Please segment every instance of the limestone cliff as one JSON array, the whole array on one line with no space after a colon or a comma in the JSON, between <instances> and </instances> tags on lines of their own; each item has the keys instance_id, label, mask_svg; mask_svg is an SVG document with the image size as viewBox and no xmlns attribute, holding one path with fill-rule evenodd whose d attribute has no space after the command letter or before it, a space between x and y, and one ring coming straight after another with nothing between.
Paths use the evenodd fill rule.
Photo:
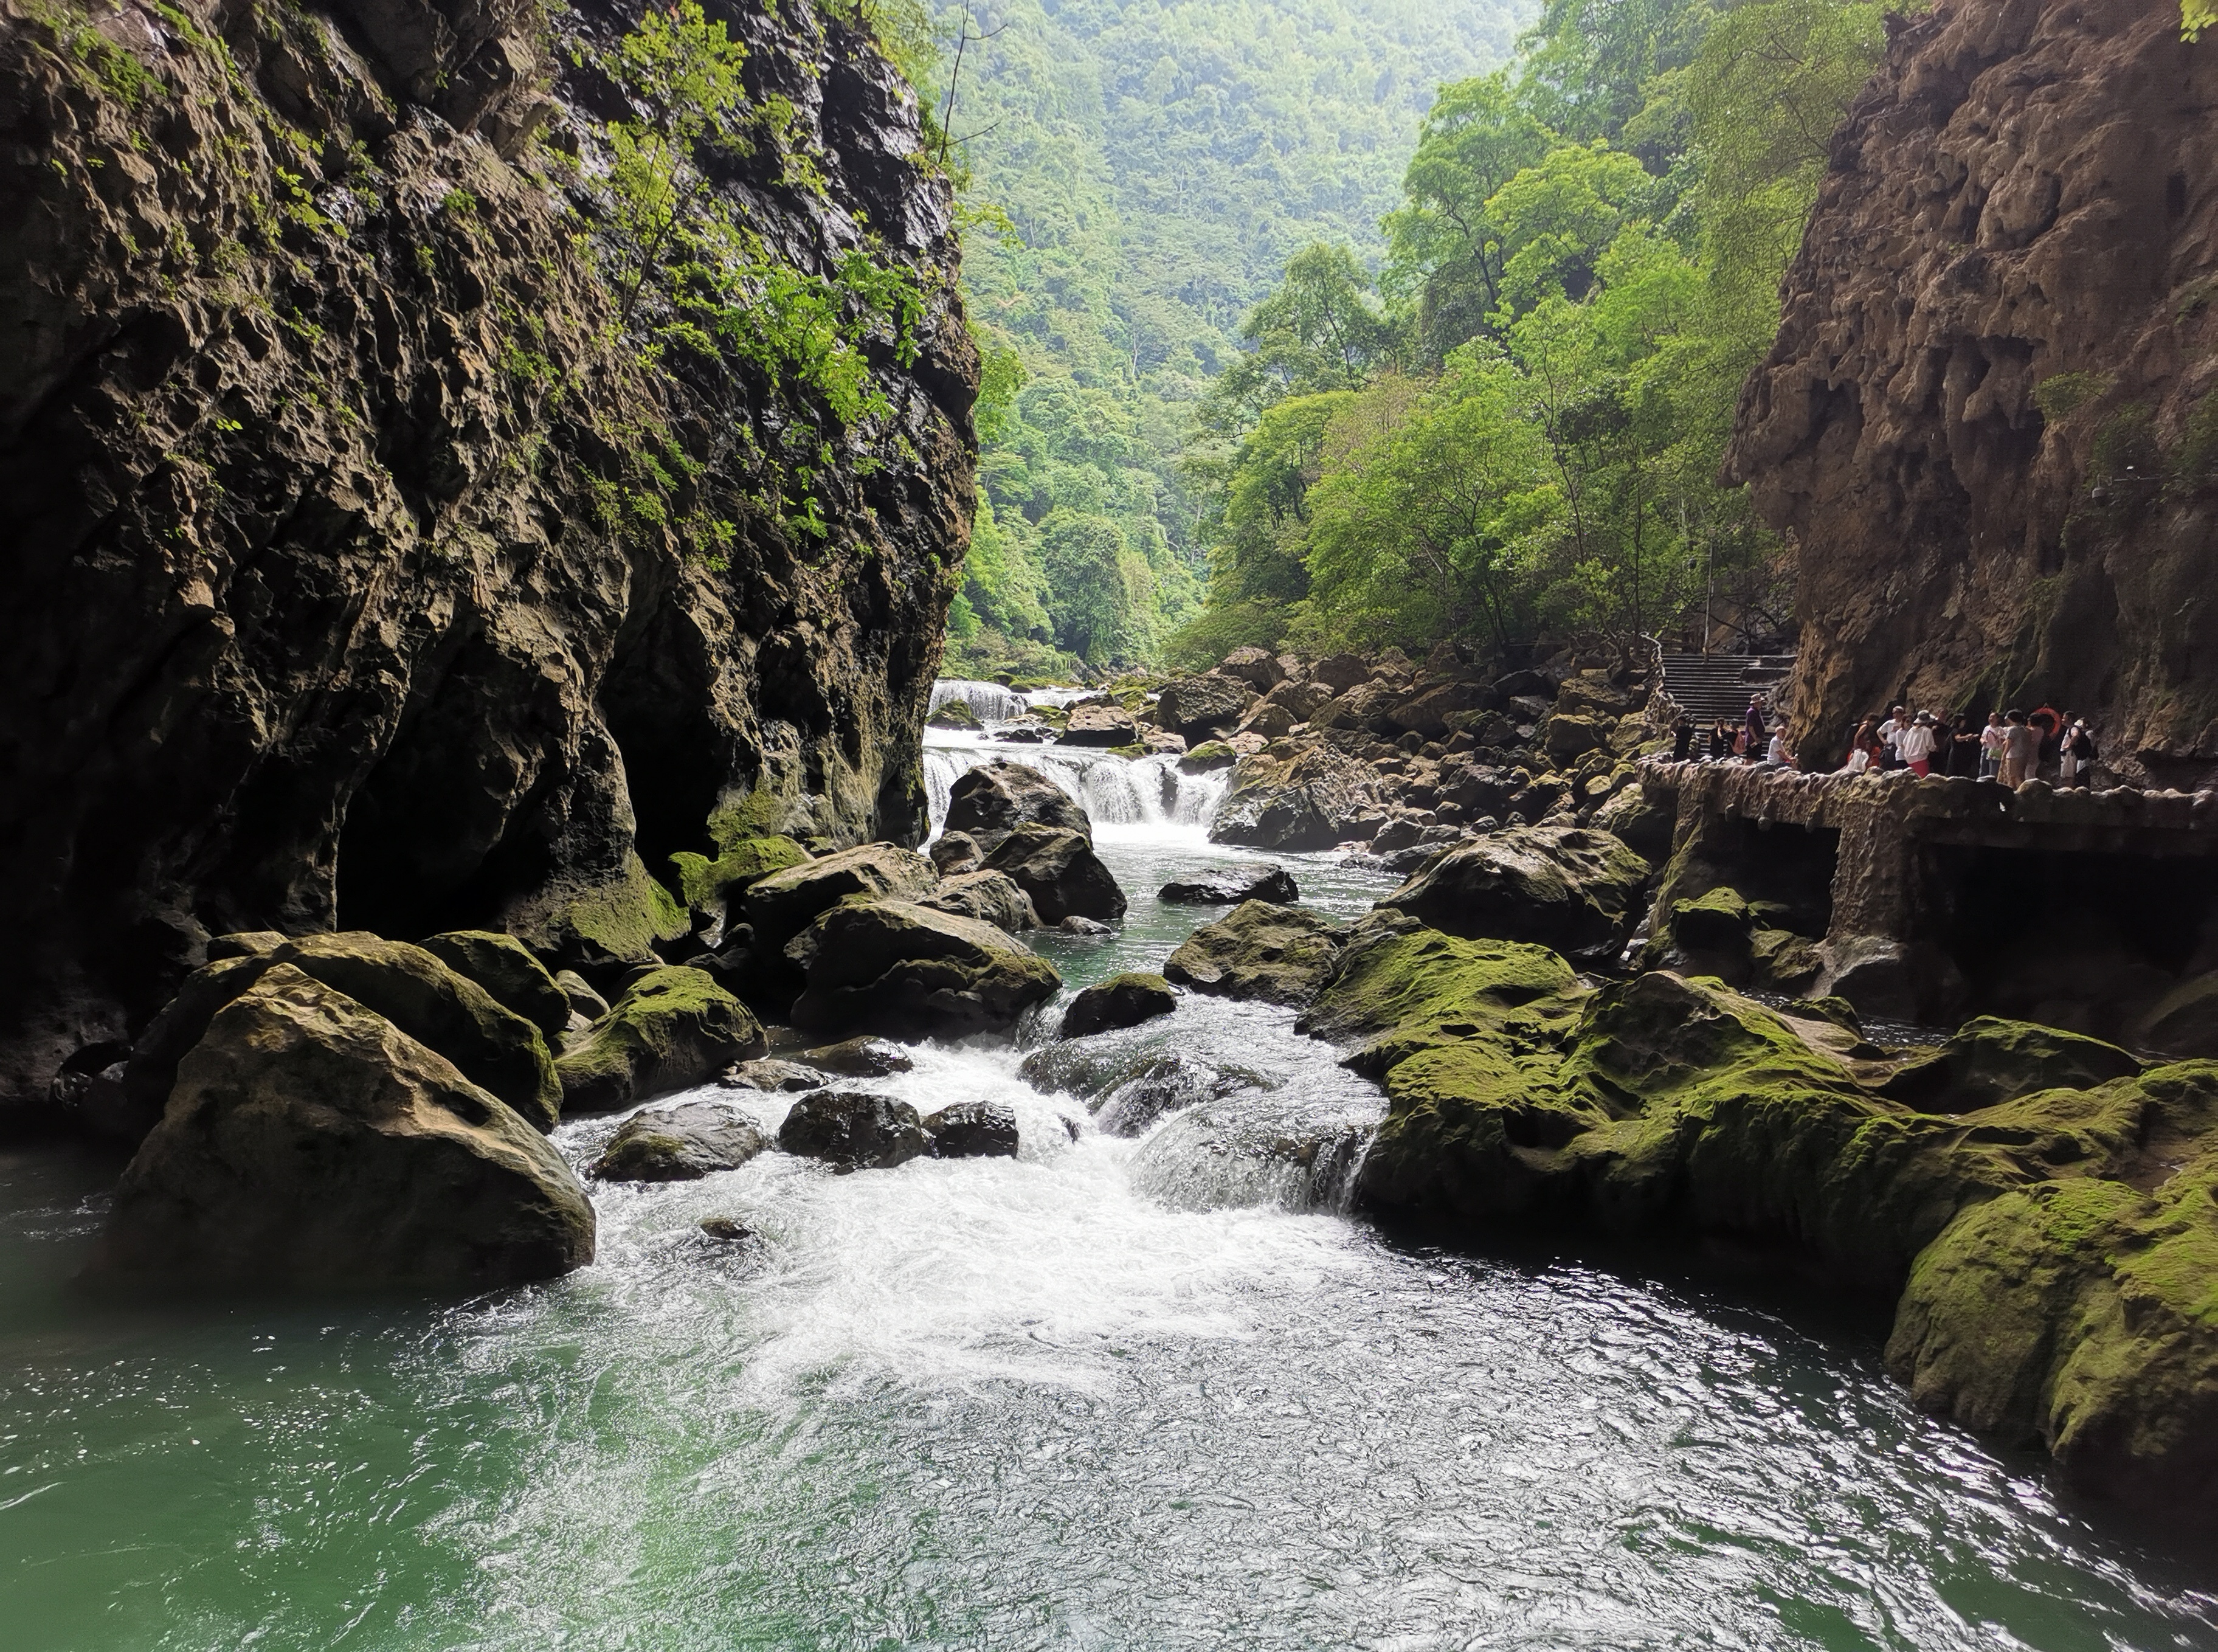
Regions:
<instances>
[{"instance_id":1,"label":"limestone cliff","mask_svg":"<svg viewBox=\"0 0 2218 1652\"><path fill-rule=\"evenodd\" d=\"M827 418L805 483L821 519L765 485L762 457L811 417L807 390L761 364L698 373L628 337L596 244L609 219L596 162L625 94L592 65L639 13L630 0L588 0L549 17L530 0L0 0L0 535L9 589L0 626L0 1098L37 1109L59 1063L85 1046L129 1039L217 932L359 926L399 936L490 923L579 953L635 951L676 914L650 878L721 809L833 843L921 833L919 732L949 594L969 534L976 361L952 286L957 253L947 185L924 163L915 98L866 38L802 0L708 5L747 47L747 89L774 120L776 143L716 157L714 188L783 266L808 275L862 248L922 297L906 333L864 344L891 409L867 430Z\"/></svg>"},{"instance_id":2,"label":"limestone cliff","mask_svg":"<svg viewBox=\"0 0 2218 1652\"><path fill-rule=\"evenodd\" d=\"M1769 358L1745 387L1729 472L1751 483L1763 514L1796 540L1803 638L1793 715L1803 750L1843 748L1853 715L1899 697L1930 707L2042 701L2094 715L2106 761L2130 778L2191 787L2218 772L2218 41L2184 45L2169 0L1945 0L1920 19L1895 22L1886 59L1834 138L1830 170L1784 289L1784 319Z\"/></svg>"}]
</instances>

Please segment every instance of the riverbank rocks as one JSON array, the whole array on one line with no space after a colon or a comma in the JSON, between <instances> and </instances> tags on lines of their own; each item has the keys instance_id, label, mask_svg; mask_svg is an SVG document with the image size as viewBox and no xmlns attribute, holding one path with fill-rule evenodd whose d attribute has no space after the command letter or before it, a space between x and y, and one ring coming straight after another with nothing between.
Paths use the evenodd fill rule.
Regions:
<instances>
[{"instance_id":1,"label":"riverbank rocks","mask_svg":"<svg viewBox=\"0 0 2218 1652\"><path fill-rule=\"evenodd\" d=\"M945 833L929 845L926 853L935 869L945 878L976 869L983 862L985 851L976 841L966 833L958 831Z\"/></svg>"},{"instance_id":2,"label":"riverbank rocks","mask_svg":"<svg viewBox=\"0 0 2218 1652\"><path fill-rule=\"evenodd\" d=\"M169 1108L124 1172L91 1271L95 1278L198 1287L271 1284L479 1290L557 1276L592 1259L594 1212L567 1164L533 1126L443 1058L357 1001L288 964L276 964L217 1012L180 1067Z\"/></svg>"},{"instance_id":3,"label":"riverbank rocks","mask_svg":"<svg viewBox=\"0 0 2218 1652\"><path fill-rule=\"evenodd\" d=\"M1019 1148L1018 1123L1013 1111L1003 1104L981 1101L959 1102L926 1117L921 1122L936 1156L945 1159L986 1157L1017 1157Z\"/></svg>"},{"instance_id":4,"label":"riverbank rocks","mask_svg":"<svg viewBox=\"0 0 2218 1652\"><path fill-rule=\"evenodd\" d=\"M709 1081L732 1063L762 1055L767 1047L763 1030L751 1012L703 971L682 965L648 969L628 987L606 1013L572 1043L554 1065L561 1080L564 1108L570 1111L604 1111Z\"/></svg>"},{"instance_id":5,"label":"riverbank rocks","mask_svg":"<svg viewBox=\"0 0 2218 1652\"><path fill-rule=\"evenodd\" d=\"M1220 740L1209 740L1192 747L1180 756L1177 765L1181 772L1191 774L1211 772L1236 765L1241 754L1231 744Z\"/></svg>"},{"instance_id":6,"label":"riverbank rocks","mask_svg":"<svg viewBox=\"0 0 2218 1652\"><path fill-rule=\"evenodd\" d=\"M828 1082L827 1074L808 1066L788 1061L763 1057L738 1063L720 1076L716 1082L722 1087L772 1093L790 1093L821 1087Z\"/></svg>"},{"instance_id":7,"label":"riverbank rocks","mask_svg":"<svg viewBox=\"0 0 2218 1652\"><path fill-rule=\"evenodd\" d=\"M951 789L944 832L967 834L983 856L989 855L1015 830L1029 824L1063 828L1090 835L1090 824L1083 808L1051 780L1038 770L1007 760L998 760L970 770L957 779Z\"/></svg>"},{"instance_id":8,"label":"riverbank rocks","mask_svg":"<svg viewBox=\"0 0 2218 1652\"><path fill-rule=\"evenodd\" d=\"M1608 833L1576 827L1535 826L1503 830L1452 848L1379 903L1453 935L1536 943L1575 957L1599 959L1620 951L1639 915L1640 898L1651 872L1645 859Z\"/></svg>"},{"instance_id":9,"label":"riverbank rocks","mask_svg":"<svg viewBox=\"0 0 2218 1652\"><path fill-rule=\"evenodd\" d=\"M1082 990L1066 1011L1060 1029L1061 1037L1070 1038L1130 1027L1174 1011L1178 997L1163 975L1144 972L1124 972Z\"/></svg>"},{"instance_id":10,"label":"riverbank rocks","mask_svg":"<svg viewBox=\"0 0 2218 1652\"><path fill-rule=\"evenodd\" d=\"M1212 841L1269 850L1303 851L1332 847L1349 836L1355 820L1379 814L1372 799L1370 771L1362 764L1327 746L1310 746L1285 756L1268 751L1242 758L1209 830Z\"/></svg>"},{"instance_id":11,"label":"riverbank rocks","mask_svg":"<svg viewBox=\"0 0 2218 1652\"><path fill-rule=\"evenodd\" d=\"M996 870L975 870L947 878L931 894L921 898L917 904L935 910L984 921L1012 934L1043 926L1032 898L1006 873Z\"/></svg>"},{"instance_id":12,"label":"riverbank rocks","mask_svg":"<svg viewBox=\"0 0 2218 1652\"><path fill-rule=\"evenodd\" d=\"M1141 738L1138 726L1130 711L1112 702L1097 702L1074 706L1057 743L1076 746L1110 748L1137 745Z\"/></svg>"},{"instance_id":13,"label":"riverbank rocks","mask_svg":"<svg viewBox=\"0 0 2218 1652\"><path fill-rule=\"evenodd\" d=\"M800 1059L809 1067L822 1073L846 1078L878 1078L914 1070L914 1060L900 1048L882 1039L865 1036L805 1050Z\"/></svg>"},{"instance_id":14,"label":"riverbank rocks","mask_svg":"<svg viewBox=\"0 0 2218 1652\"><path fill-rule=\"evenodd\" d=\"M1168 904L1212 905L1236 905L1252 899L1280 905L1291 905L1300 898L1298 886L1292 875L1280 866L1269 865L1256 867L1231 867L1200 878L1165 883L1158 891L1158 900Z\"/></svg>"},{"instance_id":15,"label":"riverbank rocks","mask_svg":"<svg viewBox=\"0 0 2218 1652\"><path fill-rule=\"evenodd\" d=\"M938 882L939 874L926 857L889 843L871 843L804 863L764 877L748 888L745 899L746 916L759 950L775 954L825 911L852 895L900 900L928 893Z\"/></svg>"},{"instance_id":16,"label":"riverbank rocks","mask_svg":"<svg viewBox=\"0 0 2218 1652\"><path fill-rule=\"evenodd\" d=\"M930 714L926 720L926 727L946 730L980 731L983 725L976 712L965 702L959 700L950 700Z\"/></svg>"},{"instance_id":17,"label":"riverbank rocks","mask_svg":"<svg viewBox=\"0 0 2218 1652\"><path fill-rule=\"evenodd\" d=\"M1113 875L1094 851L1089 836L1079 831L1040 825L1027 825L1013 831L987 859L985 870L1007 875L1029 897L1041 925L1054 925L1074 915L1111 925L1124 919L1127 901Z\"/></svg>"},{"instance_id":18,"label":"riverbank rocks","mask_svg":"<svg viewBox=\"0 0 2218 1652\"><path fill-rule=\"evenodd\" d=\"M457 973L482 987L505 1008L532 1023L550 1040L561 1034L569 1023L570 1000L542 962L513 937L494 931L463 931L435 935L419 944L427 951Z\"/></svg>"},{"instance_id":19,"label":"riverbank rocks","mask_svg":"<svg viewBox=\"0 0 2218 1652\"><path fill-rule=\"evenodd\" d=\"M1215 738L1236 727L1257 696L1254 689L1235 677L1216 673L1174 679L1162 689L1156 704L1156 718L1162 728L1184 737L1190 744Z\"/></svg>"},{"instance_id":20,"label":"riverbank rocks","mask_svg":"<svg viewBox=\"0 0 2218 1652\"><path fill-rule=\"evenodd\" d=\"M806 863L812 858L808 850L794 838L778 833L736 837L721 845L715 859L690 851L679 851L670 857L682 897L691 910L728 921L731 903L766 876Z\"/></svg>"},{"instance_id":21,"label":"riverbank rocks","mask_svg":"<svg viewBox=\"0 0 2218 1652\"><path fill-rule=\"evenodd\" d=\"M821 1160L840 1171L891 1168L928 1154L932 1144L914 1109L907 1103L874 1092L826 1089L803 1097L795 1102L778 1133L778 1147L787 1154Z\"/></svg>"},{"instance_id":22,"label":"riverbank rocks","mask_svg":"<svg viewBox=\"0 0 2218 1652\"><path fill-rule=\"evenodd\" d=\"M1968 1021L1936 1049L1903 1066L1880 1086L1881 1093L1930 1112L1965 1113L2000 1104L2019 1095L2052 1089L2085 1090L2141 1072L2144 1063L2123 1049L2092 1038L2053 1028L1989 1017Z\"/></svg>"},{"instance_id":23,"label":"riverbank rocks","mask_svg":"<svg viewBox=\"0 0 2218 1652\"><path fill-rule=\"evenodd\" d=\"M1251 900L1217 923L1199 928L1167 959L1163 972L1168 981L1213 995L1293 1006L1310 1003L1335 967L1346 931L1337 922L1299 908Z\"/></svg>"},{"instance_id":24,"label":"riverbank rocks","mask_svg":"<svg viewBox=\"0 0 2218 1652\"><path fill-rule=\"evenodd\" d=\"M624 1122L588 1172L596 1179L612 1181L665 1182L698 1179L712 1172L740 1167L771 1145L757 1123L736 1110L711 1102L692 1102L666 1109L641 1111Z\"/></svg>"},{"instance_id":25,"label":"riverbank rocks","mask_svg":"<svg viewBox=\"0 0 2218 1652\"><path fill-rule=\"evenodd\" d=\"M1007 1030L1025 1010L1053 995L1062 983L1052 966L992 925L906 902L882 901L835 906L789 945L786 955L805 974L806 986L791 1012L794 1026L824 1032L873 1032L893 1037L959 1036Z\"/></svg>"}]
</instances>

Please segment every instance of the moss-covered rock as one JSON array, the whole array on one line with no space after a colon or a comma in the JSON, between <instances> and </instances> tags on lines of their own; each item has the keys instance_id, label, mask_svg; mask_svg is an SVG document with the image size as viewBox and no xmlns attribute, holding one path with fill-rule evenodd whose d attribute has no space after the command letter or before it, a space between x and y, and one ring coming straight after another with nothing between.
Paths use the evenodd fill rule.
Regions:
<instances>
[{"instance_id":1,"label":"moss-covered rock","mask_svg":"<svg viewBox=\"0 0 2218 1652\"><path fill-rule=\"evenodd\" d=\"M1060 1029L1060 1036L1070 1038L1130 1027L1175 1011L1178 998L1165 976L1149 972L1124 972L1081 991L1065 1012Z\"/></svg>"},{"instance_id":2,"label":"moss-covered rock","mask_svg":"<svg viewBox=\"0 0 2218 1652\"><path fill-rule=\"evenodd\" d=\"M1733 888L1720 886L1694 898L1674 901L1670 908L1673 934L1679 945L1693 952L1746 954L1755 919L1749 904Z\"/></svg>"},{"instance_id":3,"label":"moss-covered rock","mask_svg":"<svg viewBox=\"0 0 2218 1652\"><path fill-rule=\"evenodd\" d=\"M714 912L724 910L732 900L766 876L807 863L811 857L805 847L790 837L776 834L742 838L721 850L714 859L691 851L679 851L670 857L682 899L694 910Z\"/></svg>"},{"instance_id":4,"label":"moss-covered rock","mask_svg":"<svg viewBox=\"0 0 2218 1652\"><path fill-rule=\"evenodd\" d=\"M1127 908L1126 898L1110 870L1094 852L1088 834L1064 827L1032 824L1013 829L988 857L984 869L1007 875L1028 896L1041 924L1053 925L1074 915L1111 925L1122 920Z\"/></svg>"},{"instance_id":5,"label":"moss-covered rock","mask_svg":"<svg viewBox=\"0 0 2218 1652\"><path fill-rule=\"evenodd\" d=\"M711 1102L691 1102L664 1109L644 1111L626 1120L589 1171L597 1179L613 1181L662 1182L698 1179L712 1172L740 1167L771 1145L756 1121L734 1108Z\"/></svg>"},{"instance_id":6,"label":"moss-covered rock","mask_svg":"<svg viewBox=\"0 0 2218 1652\"><path fill-rule=\"evenodd\" d=\"M1748 946L1751 985L1764 990L1797 994L1807 989L1823 972L1824 959L1819 944L1785 929L1757 927L1750 933Z\"/></svg>"},{"instance_id":7,"label":"moss-covered rock","mask_svg":"<svg viewBox=\"0 0 2218 1652\"><path fill-rule=\"evenodd\" d=\"M919 900L917 905L988 923L1012 934L1041 927L1041 919L1030 896L1006 873L996 870L973 870L946 876L936 889Z\"/></svg>"},{"instance_id":8,"label":"moss-covered rock","mask_svg":"<svg viewBox=\"0 0 2218 1652\"><path fill-rule=\"evenodd\" d=\"M1229 743L1220 740L1206 740L1193 746L1179 758L1178 766L1182 772L1193 774L1233 767L1239 762L1240 753Z\"/></svg>"},{"instance_id":9,"label":"moss-covered rock","mask_svg":"<svg viewBox=\"0 0 2218 1652\"><path fill-rule=\"evenodd\" d=\"M681 938L691 929L687 906L654 877L636 853L628 853L621 873L594 882L576 879L558 882L503 918L504 925L535 952L566 968L594 970L614 964L642 965L654 962L654 944Z\"/></svg>"},{"instance_id":10,"label":"moss-covered rock","mask_svg":"<svg viewBox=\"0 0 2218 1652\"><path fill-rule=\"evenodd\" d=\"M190 1284L283 1284L480 1289L557 1275L592 1259L595 1216L571 1171L548 1142L494 1095L467 1080L453 1064L349 994L279 962L215 1013L179 1068L170 1108L124 1172L92 1271L96 1276Z\"/></svg>"},{"instance_id":11,"label":"moss-covered rock","mask_svg":"<svg viewBox=\"0 0 2218 1652\"><path fill-rule=\"evenodd\" d=\"M767 1048L762 1028L748 1010L701 969L669 965L647 970L629 985L604 1015L572 1044L555 1063L567 1111L604 1111L707 1082L731 1063L762 1055Z\"/></svg>"},{"instance_id":12,"label":"moss-covered rock","mask_svg":"<svg viewBox=\"0 0 2218 1652\"><path fill-rule=\"evenodd\" d=\"M1453 935L1540 944L1577 958L1615 954L1637 920L1650 869L1647 861L1608 833L1572 826L1533 826L1498 832L1455 847L1428 865L1379 904Z\"/></svg>"},{"instance_id":13,"label":"moss-covered rock","mask_svg":"<svg viewBox=\"0 0 2218 1652\"><path fill-rule=\"evenodd\" d=\"M1299 1007L1313 999L1335 966L1346 931L1337 921L1303 909L1250 900L1216 923L1198 928L1166 961L1163 974L1169 981L1214 995Z\"/></svg>"},{"instance_id":14,"label":"moss-covered rock","mask_svg":"<svg viewBox=\"0 0 2218 1652\"><path fill-rule=\"evenodd\" d=\"M419 944L452 969L485 988L503 1006L535 1024L550 1040L567 1026L571 1008L568 998L541 962L515 937L493 931L460 931L432 936Z\"/></svg>"},{"instance_id":15,"label":"moss-covered rock","mask_svg":"<svg viewBox=\"0 0 2218 1652\"><path fill-rule=\"evenodd\" d=\"M796 865L759 879L746 892L746 914L759 952L775 955L821 913L852 896L902 900L931 891L939 875L926 857L892 844L871 843Z\"/></svg>"},{"instance_id":16,"label":"moss-covered rock","mask_svg":"<svg viewBox=\"0 0 2218 1652\"><path fill-rule=\"evenodd\" d=\"M870 900L845 903L823 914L786 949L786 957L804 973L806 985L792 1010L794 1025L821 1032L875 1033L894 1037L958 1036L1008 1030L1025 1010L1053 995L1062 981L1051 965L994 925L900 901Z\"/></svg>"},{"instance_id":17,"label":"moss-covered rock","mask_svg":"<svg viewBox=\"0 0 2218 1652\"><path fill-rule=\"evenodd\" d=\"M1883 1093L1933 1112L1962 1113L1986 1107L2036 1091L2053 1089L2084 1090L2141 1072L2142 1062L2124 1050L2097 1039L2034 1024L1984 1016L1966 1024L1937 1049L1902 1067L1881 1086Z\"/></svg>"}]
</instances>

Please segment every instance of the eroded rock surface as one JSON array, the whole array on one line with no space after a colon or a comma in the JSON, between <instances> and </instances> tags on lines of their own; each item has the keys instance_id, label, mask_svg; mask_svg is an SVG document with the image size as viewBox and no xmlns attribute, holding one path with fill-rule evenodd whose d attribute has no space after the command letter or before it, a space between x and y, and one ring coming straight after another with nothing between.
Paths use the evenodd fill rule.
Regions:
<instances>
[{"instance_id":1,"label":"eroded rock surface","mask_svg":"<svg viewBox=\"0 0 2218 1652\"><path fill-rule=\"evenodd\" d=\"M1053 995L1062 982L1052 967L1011 936L992 925L905 902L883 901L835 906L790 945L787 956L805 973L807 986L793 1007L793 1024L818 1032L871 1032L893 1037L959 1036L1010 1029L1025 1010Z\"/></svg>"},{"instance_id":2,"label":"eroded rock surface","mask_svg":"<svg viewBox=\"0 0 2218 1652\"><path fill-rule=\"evenodd\" d=\"M702 970L676 965L649 971L626 988L605 1015L571 1044L555 1063L567 1111L607 1111L707 1082L734 1063L762 1055L767 1045L763 1030L750 1012Z\"/></svg>"}]
</instances>

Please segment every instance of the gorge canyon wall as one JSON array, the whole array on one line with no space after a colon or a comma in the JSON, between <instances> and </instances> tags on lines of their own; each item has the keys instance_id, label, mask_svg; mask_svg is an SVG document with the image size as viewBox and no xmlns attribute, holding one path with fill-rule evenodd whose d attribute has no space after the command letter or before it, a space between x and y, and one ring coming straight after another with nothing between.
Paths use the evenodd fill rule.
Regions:
<instances>
[{"instance_id":1,"label":"gorge canyon wall","mask_svg":"<svg viewBox=\"0 0 2218 1652\"><path fill-rule=\"evenodd\" d=\"M864 245L923 294L908 337L866 346L893 410L873 431L834 433L815 466L821 535L766 504L752 459L794 420L791 387L759 373L734 398L625 339L592 240L605 219L592 158L624 96L592 63L639 14L608 0L551 15L505 0L206 0L77 6L8 0L0 11L0 522L9 588L0 623L0 1098L34 1117L59 1062L132 1037L220 932L362 927L404 937L468 924L507 927L554 953L634 948L674 916L651 878L722 809L829 844L919 837L926 824L918 733L970 524L976 361L957 297L951 193L926 162L914 96L866 39L804 3L709 5L747 45L748 90L778 116L775 143L715 157L714 184L773 257L807 275Z\"/></svg>"},{"instance_id":2,"label":"gorge canyon wall","mask_svg":"<svg viewBox=\"0 0 2218 1652\"><path fill-rule=\"evenodd\" d=\"M1803 643L1792 711L1800 750L1830 762L1858 714L1899 699L1937 708L2049 703L2091 716L2110 767L2142 783L2194 787L2218 772L2218 40L2184 44L2171 0L1946 0L1920 17L1892 20L1886 59L1833 138L1829 171L1785 287L1783 322L1769 359L1745 386L1728 473L1750 483L1763 515L1794 538Z\"/></svg>"}]
</instances>

